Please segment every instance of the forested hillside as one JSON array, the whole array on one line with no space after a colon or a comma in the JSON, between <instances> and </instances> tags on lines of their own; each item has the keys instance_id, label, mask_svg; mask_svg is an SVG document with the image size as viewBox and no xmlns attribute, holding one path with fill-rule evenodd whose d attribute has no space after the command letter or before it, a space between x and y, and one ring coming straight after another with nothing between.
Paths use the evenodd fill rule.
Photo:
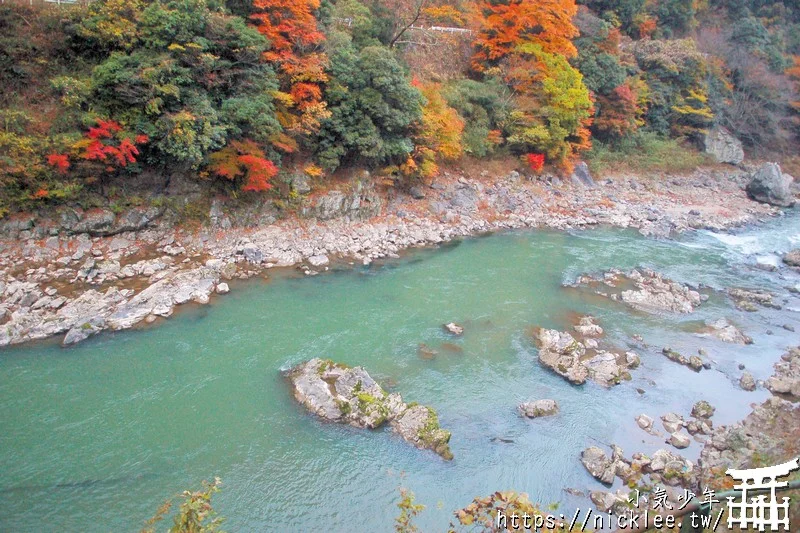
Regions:
<instances>
[{"instance_id":1,"label":"forested hillside","mask_svg":"<svg viewBox=\"0 0 800 533\"><path fill-rule=\"evenodd\" d=\"M576 160L604 153L656 150L660 143L698 145L709 128L721 124L742 140L752 155L797 152L800 68L800 5L766 0L582 0L465 0L453 4L430 0L97 0L86 6L1 5L0 13L0 212L109 194L119 183L162 187L174 175L190 176L230 195L263 194L298 171L322 182L341 168L367 167L401 186L435 176L442 166L461 158L515 157L531 173L569 170Z\"/></svg>"}]
</instances>

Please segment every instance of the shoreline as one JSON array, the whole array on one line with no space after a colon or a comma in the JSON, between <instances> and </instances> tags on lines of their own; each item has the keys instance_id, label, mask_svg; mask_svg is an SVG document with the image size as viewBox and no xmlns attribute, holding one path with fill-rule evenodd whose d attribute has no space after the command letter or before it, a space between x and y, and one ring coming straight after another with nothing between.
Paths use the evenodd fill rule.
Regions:
<instances>
[{"instance_id":1,"label":"shoreline","mask_svg":"<svg viewBox=\"0 0 800 533\"><path fill-rule=\"evenodd\" d=\"M332 264L361 263L365 265L382 258L399 258L405 250L447 243L455 239L518 229L565 230L603 226L637 229L645 236L661 238L693 229L727 230L781 215L781 209L749 200L743 190L750 173L731 167L702 167L685 176L619 176L601 180L592 186L557 179L529 181L515 172L492 178L485 171L475 179L446 172L429 186L411 188L412 195L393 191L379 193L356 178L340 189L308 195L293 217L249 227L232 223L241 214L218 198L212 201L207 224L196 229L158 219L143 229L92 237L86 233L53 235L53 217L43 219L43 224L7 221L0 242L0 346L16 345L66 334L63 344L73 344L104 330L120 330L150 324L172 315L177 306L188 303L207 304L211 296L229 292L228 281L264 275L274 268L296 268L309 276L328 270ZM85 228L97 213L87 211L80 222ZM264 209L249 218L270 219ZM50 236L35 234L39 227L49 228Z\"/></svg>"}]
</instances>

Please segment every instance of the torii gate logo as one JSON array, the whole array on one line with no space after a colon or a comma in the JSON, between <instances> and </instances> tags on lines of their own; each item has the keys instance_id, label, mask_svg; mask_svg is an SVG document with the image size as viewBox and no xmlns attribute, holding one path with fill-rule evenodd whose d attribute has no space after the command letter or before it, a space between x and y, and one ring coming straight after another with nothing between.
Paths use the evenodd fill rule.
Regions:
<instances>
[{"instance_id":1,"label":"torii gate logo","mask_svg":"<svg viewBox=\"0 0 800 533\"><path fill-rule=\"evenodd\" d=\"M745 531L756 530L762 532L767 531L790 531L789 498L784 497L779 501L775 490L788 486L788 481L777 481L777 479L786 476L799 468L799 458L779 465L762 468L743 470L728 469L725 473L742 483L738 485L734 485L734 489L741 491L739 500L732 496L728 496L728 514L727 525L730 530L735 524ZM747 492L756 493L762 493L757 496L749 496Z\"/></svg>"}]
</instances>

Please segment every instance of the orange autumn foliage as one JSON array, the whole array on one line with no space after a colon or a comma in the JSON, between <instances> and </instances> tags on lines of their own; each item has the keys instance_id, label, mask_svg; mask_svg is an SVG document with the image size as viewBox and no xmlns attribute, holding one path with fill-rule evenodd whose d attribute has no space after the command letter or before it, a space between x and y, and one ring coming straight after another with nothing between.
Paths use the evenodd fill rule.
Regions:
<instances>
[{"instance_id":1,"label":"orange autumn foliage","mask_svg":"<svg viewBox=\"0 0 800 533\"><path fill-rule=\"evenodd\" d=\"M572 21L578 10L574 0L479 0L473 12L477 34L474 44L476 49L472 59L472 67L480 73L496 65L522 44L537 44L547 53L560 55L570 58L577 56L577 51L571 40L580 34Z\"/></svg>"},{"instance_id":2,"label":"orange autumn foliage","mask_svg":"<svg viewBox=\"0 0 800 533\"><path fill-rule=\"evenodd\" d=\"M251 192L259 192L268 190L272 188L271 179L278 175L278 167L266 157L262 149L254 142L250 140L232 141L223 149L211 154L210 159L209 170L218 176L231 181L242 179L241 190Z\"/></svg>"},{"instance_id":3,"label":"orange autumn foliage","mask_svg":"<svg viewBox=\"0 0 800 533\"><path fill-rule=\"evenodd\" d=\"M289 98L278 100L294 111L279 113L284 128L297 134L309 134L317 130L321 119L329 116L325 104L322 100L322 86L328 79L326 72L327 57L319 48L326 38L318 27L315 12L320 6L319 0L255 0L253 5L257 12L251 16L259 32L270 41L272 47L264 53L265 61L276 64L282 90Z\"/></svg>"}]
</instances>

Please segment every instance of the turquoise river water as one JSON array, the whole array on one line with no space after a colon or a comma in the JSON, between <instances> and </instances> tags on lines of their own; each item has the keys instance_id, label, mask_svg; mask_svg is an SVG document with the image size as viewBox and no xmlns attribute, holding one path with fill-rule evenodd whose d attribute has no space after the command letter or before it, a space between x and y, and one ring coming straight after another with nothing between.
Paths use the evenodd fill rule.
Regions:
<instances>
[{"instance_id":1,"label":"turquoise river water","mask_svg":"<svg viewBox=\"0 0 800 533\"><path fill-rule=\"evenodd\" d=\"M368 267L348 267L307 279L279 272L268 281L248 281L208 306L187 308L155 328L101 335L69 350L52 343L0 351L0 531L138 531L166 497L218 475L225 487L214 499L229 531L392 531L400 487L408 487L427 508L417 521L424 531L443 531L457 508L496 490L515 489L546 505L556 502L565 513L591 505L563 489L601 489L578 462L581 449L599 443L619 443L628 454L666 447L662 440L638 429L633 418L643 412L655 417L673 410L686 415L695 401L708 398L717 407L716 424L739 420L749 412L749 404L768 397L763 389L748 394L737 387L741 362L759 379L766 379L781 353L799 340L781 325L800 326L800 302L784 289L800 281L794 273L770 273L754 268L755 260L775 261L780 253L800 245L800 218L793 214L731 235L697 232L673 241L648 240L631 231L599 229L569 233L528 231L468 239L436 249L414 250L401 259ZM434 406L444 427L452 431L453 462L411 447L386 430L366 431L319 422L294 402L280 371L315 355L361 366L407 400ZM739 312L721 294L709 288L710 300L689 316L653 316L634 312L620 304L561 286L583 272L650 266L679 281L720 289L731 286L762 286L778 291L785 303L783 311ZM566 328L572 312L593 313L620 347L632 346L630 336L639 332L651 347L640 351L643 362L630 381L608 390L591 383L576 388L538 365L528 331L531 325ZM753 346L732 346L692 333L699 321L727 317L755 339ZM697 374L664 358L659 351L665 344L689 354L703 346L715 362L714 369ZM562 405L559 416L532 421L518 417L516 407L522 400L553 397ZM417 348L421 341L436 349L444 342L460 343L463 353L441 350L433 361L419 358ZM466 335L454 341L440 327L451 320L465 325ZM701 447L694 442L685 455L695 459Z\"/></svg>"}]
</instances>

